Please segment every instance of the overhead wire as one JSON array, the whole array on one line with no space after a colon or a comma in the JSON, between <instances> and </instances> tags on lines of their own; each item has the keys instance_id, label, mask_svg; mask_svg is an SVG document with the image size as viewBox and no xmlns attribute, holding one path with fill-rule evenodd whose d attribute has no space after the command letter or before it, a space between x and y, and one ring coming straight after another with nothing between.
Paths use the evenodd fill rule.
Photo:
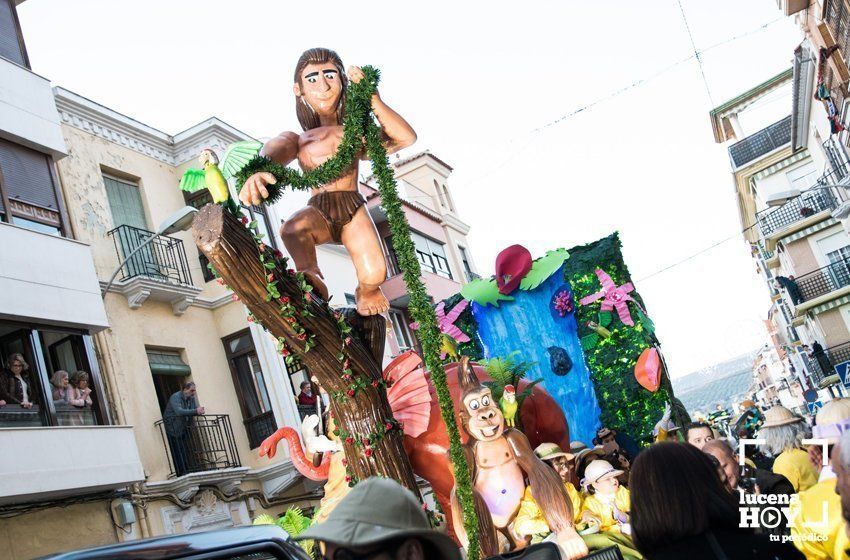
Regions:
<instances>
[{"instance_id":1,"label":"overhead wire","mask_svg":"<svg viewBox=\"0 0 850 560\"><path fill-rule=\"evenodd\" d=\"M623 86L574 109L540 126L529 131L524 136L528 138L518 149L514 149L508 157L501 160L497 166L482 174L466 182L467 186L475 184L491 176L502 169L515 160L536 140L538 134L596 106L619 96L631 90L641 86L707 52L743 38L762 32L785 18L779 17L757 27L742 33L727 38L702 49L695 49L693 53L649 75ZM521 140L515 139L507 143L513 144Z\"/></svg>"}]
</instances>

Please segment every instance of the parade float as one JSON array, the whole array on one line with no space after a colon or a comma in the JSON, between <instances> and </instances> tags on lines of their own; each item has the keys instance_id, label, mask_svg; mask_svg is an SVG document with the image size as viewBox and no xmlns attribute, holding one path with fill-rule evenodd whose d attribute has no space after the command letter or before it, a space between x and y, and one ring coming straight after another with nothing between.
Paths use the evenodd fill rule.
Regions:
<instances>
[{"instance_id":1,"label":"parade float","mask_svg":"<svg viewBox=\"0 0 850 560\"><path fill-rule=\"evenodd\" d=\"M571 504L559 477L531 451L539 444L554 442L567 449L572 438L590 444L599 425L613 426L647 442L653 424L672 395L650 319L631 283L615 235L588 246L552 251L535 261L524 247L513 246L500 255L495 278L473 282L459 294L435 306L427 295L387 154L415 141L413 129L377 95L378 71L369 67L344 69L337 54L322 48L304 52L296 67L293 90L302 133L285 132L265 144L244 141L231 146L221 160L207 149L201 156L202 169L188 171L181 182L183 190L209 189L216 203L202 208L193 225L194 239L216 275L249 310L250 317L274 337L286 364L300 363L330 396L329 430L323 440L286 426L262 443L261 454L273 456L280 441L286 441L295 466L307 477L326 482L323 504L313 521L318 523L350 488L369 476L391 477L418 495L416 474L429 482L453 532L471 559L526 545L512 533L512 520L523 494L529 489L562 548L572 558L587 549L572 525ZM382 369L387 303L379 287L386 275L384 255L358 189L358 159L370 159L391 230L423 356L407 352ZM284 223L281 233L289 258L267 245L255 224L244 217L226 182L233 182L243 204L273 202L289 188L313 191L309 204ZM359 282L356 308L331 309L316 259L315 245L341 242L352 256ZM286 166L297 159L302 171Z\"/></svg>"}]
</instances>

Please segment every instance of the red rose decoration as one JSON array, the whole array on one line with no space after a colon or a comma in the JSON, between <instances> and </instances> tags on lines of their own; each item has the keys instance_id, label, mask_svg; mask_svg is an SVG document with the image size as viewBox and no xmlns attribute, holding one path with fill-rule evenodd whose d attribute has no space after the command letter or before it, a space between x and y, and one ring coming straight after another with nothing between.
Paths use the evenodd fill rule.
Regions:
<instances>
[{"instance_id":1,"label":"red rose decoration","mask_svg":"<svg viewBox=\"0 0 850 560\"><path fill-rule=\"evenodd\" d=\"M248 218L244 216L241 218L241 222L243 225L247 225L249 222Z\"/></svg>"},{"instance_id":2,"label":"red rose decoration","mask_svg":"<svg viewBox=\"0 0 850 560\"><path fill-rule=\"evenodd\" d=\"M373 452L371 448L367 448L366 450L365 448L364 455L367 457L371 457L373 454Z\"/></svg>"},{"instance_id":3,"label":"red rose decoration","mask_svg":"<svg viewBox=\"0 0 850 560\"><path fill-rule=\"evenodd\" d=\"M342 460L342 464L343 466L347 466L348 462L347 463L347 459L343 458Z\"/></svg>"},{"instance_id":4,"label":"red rose decoration","mask_svg":"<svg viewBox=\"0 0 850 560\"><path fill-rule=\"evenodd\" d=\"M390 422L387 422L385 425L385 429L387 430L391 430L393 426L392 425Z\"/></svg>"},{"instance_id":5,"label":"red rose decoration","mask_svg":"<svg viewBox=\"0 0 850 560\"><path fill-rule=\"evenodd\" d=\"M234 301L238 301L239 300L239 296L236 294L232 294L231 298L233 302Z\"/></svg>"},{"instance_id":6,"label":"red rose decoration","mask_svg":"<svg viewBox=\"0 0 850 560\"><path fill-rule=\"evenodd\" d=\"M353 397L355 394L355 390L351 389L349 389L346 393L349 397Z\"/></svg>"},{"instance_id":7,"label":"red rose decoration","mask_svg":"<svg viewBox=\"0 0 850 560\"><path fill-rule=\"evenodd\" d=\"M274 275L273 273L269 273L267 277L268 282L273 282L274 280Z\"/></svg>"},{"instance_id":8,"label":"red rose decoration","mask_svg":"<svg viewBox=\"0 0 850 560\"><path fill-rule=\"evenodd\" d=\"M285 347L280 350L281 355L285 357L289 355L290 353L290 351L286 348Z\"/></svg>"},{"instance_id":9,"label":"red rose decoration","mask_svg":"<svg viewBox=\"0 0 850 560\"><path fill-rule=\"evenodd\" d=\"M262 243L259 244L259 249L261 252L265 252L266 248L266 245Z\"/></svg>"},{"instance_id":10,"label":"red rose decoration","mask_svg":"<svg viewBox=\"0 0 850 560\"><path fill-rule=\"evenodd\" d=\"M350 436L345 439L345 443L350 445L354 443L354 441L353 437L350 437Z\"/></svg>"}]
</instances>

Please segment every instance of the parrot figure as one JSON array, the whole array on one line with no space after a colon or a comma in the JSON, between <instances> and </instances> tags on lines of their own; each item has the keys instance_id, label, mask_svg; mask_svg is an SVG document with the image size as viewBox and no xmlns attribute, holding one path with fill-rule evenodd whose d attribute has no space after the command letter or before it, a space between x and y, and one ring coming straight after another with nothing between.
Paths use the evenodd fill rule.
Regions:
<instances>
[{"instance_id":1,"label":"parrot figure","mask_svg":"<svg viewBox=\"0 0 850 560\"><path fill-rule=\"evenodd\" d=\"M444 359L449 355L455 362L458 358L458 354L457 350L458 344L456 340L450 336L441 332L440 358Z\"/></svg>"},{"instance_id":2,"label":"parrot figure","mask_svg":"<svg viewBox=\"0 0 850 560\"><path fill-rule=\"evenodd\" d=\"M514 427L516 414L518 410L518 404L516 398L515 387L511 384L507 384L504 388L503 394L499 401L499 406L504 416L506 425L509 427Z\"/></svg>"},{"instance_id":3,"label":"parrot figure","mask_svg":"<svg viewBox=\"0 0 850 560\"><path fill-rule=\"evenodd\" d=\"M231 212L236 215L240 214L239 204L230 196L227 180L237 173L253 158L259 153L264 143L257 141L242 141L231 144L226 151L220 167L218 157L212 149L206 148L202 151L198 159L203 168L199 169L190 168L184 173L179 186L182 191L193 192L206 188L210 193L214 202L222 205Z\"/></svg>"}]
</instances>

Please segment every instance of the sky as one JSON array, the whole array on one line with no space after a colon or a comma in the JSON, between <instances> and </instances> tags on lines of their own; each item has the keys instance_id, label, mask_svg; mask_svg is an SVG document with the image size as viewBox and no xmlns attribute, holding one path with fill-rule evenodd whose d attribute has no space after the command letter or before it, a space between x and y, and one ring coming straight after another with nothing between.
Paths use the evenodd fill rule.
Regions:
<instances>
[{"instance_id":1,"label":"sky","mask_svg":"<svg viewBox=\"0 0 850 560\"><path fill-rule=\"evenodd\" d=\"M680 0L620 1L430 2L426 3L364 2L195 1L26 0L18 10L33 70L56 84L173 135L213 115L255 137L269 137L285 130L298 130L291 90L293 67L302 50L319 45L335 49L347 65L374 65L382 70L381 97L412 124L420 139L407 153L428 149L455 169L448 183L461 218L471 226L469 245L479 272L490 275L498 251L517 242L537 256L550 249L585 244L619 230L627 264L653 319L673 378L756 349L764 343L769 296L742 237L726 146L714 143L708 111L791 66L792 52L803 38L791 18L783 18L774 0ZM791 96L780 94L764 99L748 132L791 113ZM701 53L702 69L693 56L695 46Z\"/></svg>"}]
</instances>

